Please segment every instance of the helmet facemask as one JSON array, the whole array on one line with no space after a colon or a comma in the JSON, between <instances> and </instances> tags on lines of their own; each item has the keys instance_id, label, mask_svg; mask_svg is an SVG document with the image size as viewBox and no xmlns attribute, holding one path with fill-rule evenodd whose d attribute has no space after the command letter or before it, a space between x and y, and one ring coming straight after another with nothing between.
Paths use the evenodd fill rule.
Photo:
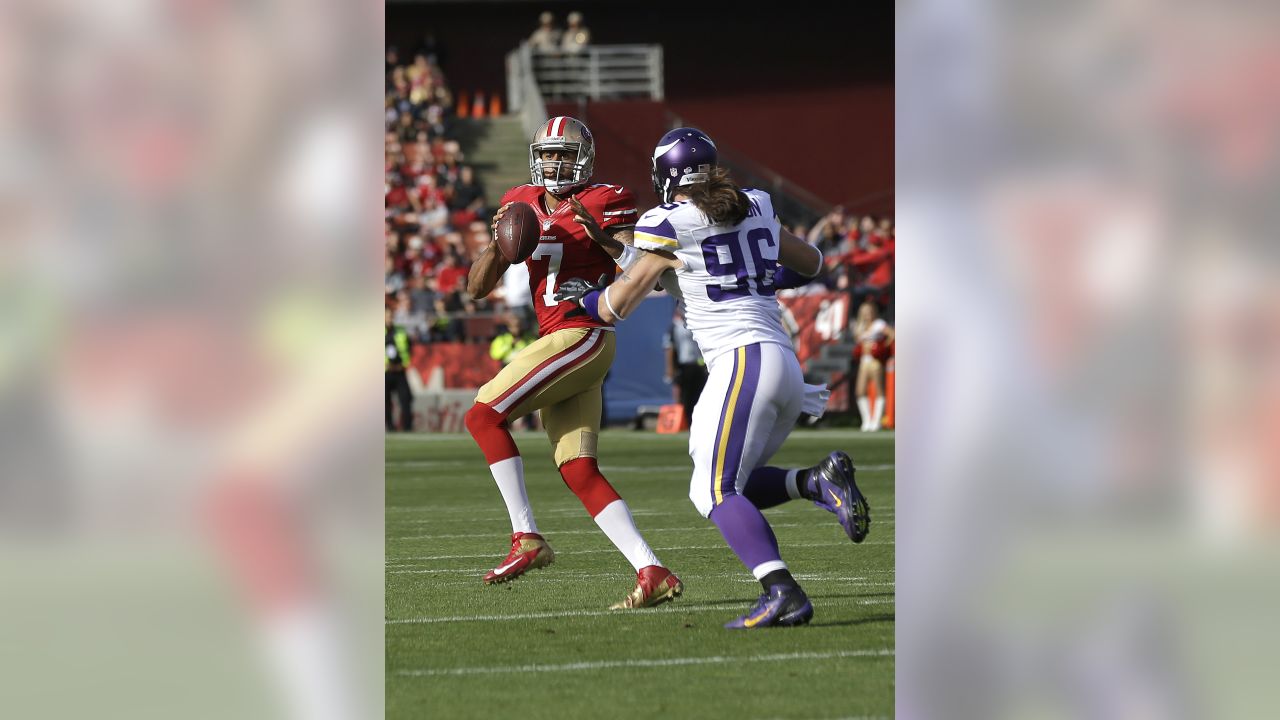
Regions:
<instances>
[{"instance_id":1,"label":"helmet facemask","mask_svg":"<svg viewBox=\"0 0 1280 720\"><path fill-rule=\"evenodd\" d=\"M531 144L529 160L532 184L546 189L554 194L561 194L586 183L591 175L595 153L589 149L585 152L582 143L542 142ZM542 160L541 153L557 149L573 156L573 160ZM571 176L566 179L563 171L566 167L571 169ZM552 171L548 178L548 170Z\"/></svg>"},{"instance_id":2,"label":"helmet facemask","mask_svg":"<svg viewBox=\"0 0 1280 720\"><path fill-rule=\"evenodd\" d=\"M698 172L680 174L676 177L665 177L660 173L657 162L655 159L652 164L652 180L655 193L663 203L672 203L675 195L681 187L685 187L700 183L710 182L710 171L716 166L701 165L697 167Z\"/></svg>"}]
</instances>

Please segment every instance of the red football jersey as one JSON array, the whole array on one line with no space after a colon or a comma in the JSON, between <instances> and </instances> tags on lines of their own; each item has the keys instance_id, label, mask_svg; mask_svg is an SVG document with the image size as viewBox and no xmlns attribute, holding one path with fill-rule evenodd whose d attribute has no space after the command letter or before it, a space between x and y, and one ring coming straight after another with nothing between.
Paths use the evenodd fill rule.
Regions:
<instances>
[{"instance_id":1,"label":"red football jersey","mask_svg":"<svg viewBox=\"0 0 1280 720\"><path fill-rule=\"evenodd\" d=\"M503 195L500 204L517 201L528 203L535 209L541 233L537 249L526 261L530 278L530 288L541 335L568 328L593 327L610 327L583 315L567 318L566 314L575 308L575 304L569 301L557 303L553 298L559 283L571 278L580 278L595 283L603 273L611 283L616 267L615 261L591 239L582 225L574 221L575 214L566 197L549 215L543 200L544 188L532 185L522 185L511 189ZM577 198L596 219L603 229L619 225L634 225L638 216L634 193L621 186L594 183L576 191L571 196Z\"/></svg>"}]
</instances>

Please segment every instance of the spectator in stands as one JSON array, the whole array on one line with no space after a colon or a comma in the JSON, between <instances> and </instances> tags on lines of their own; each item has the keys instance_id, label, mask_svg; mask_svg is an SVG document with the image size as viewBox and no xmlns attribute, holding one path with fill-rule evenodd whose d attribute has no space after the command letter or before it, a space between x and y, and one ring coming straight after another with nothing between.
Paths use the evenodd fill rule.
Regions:
<instances>
[{"instance_id":1,"label":"spectator in stands","mask_svg":"<svg viewBox=\"0 0 1280 720\"><path fill-rule=\"evenodd\" d=\"M446 253L451 252L457 254L460 262L465 262L465 259L471 257L471 253L467 253L467 247L462 234L452 228L440 236L443 242L442 246Z\"/></svg>"},{"instance_id":2,"label":"spectator in stands","mask_svg":"<svg viewBox=\"0 0 1280 720\"><path fill-rule=\"evenodd\" d=\"M396 211L388 210L388 216L391 220L397 233L402 236L406 236L420 234L421 230L418 220L417 214L410 212ZM403 252L403 248L407 246L402 243L400 252Z\"/></svg>"},{"instance_id":3,"label":"spectator in stands","mask_svg":"<svg viewBox=\"0 0 1280 720\"><path fill-rule=\"evenodd\" d=\"M459 298L456 302L449 296L457 296L467 276L469 268L462 263L457 248L450 247L446 252L441 266L436 269L436 283L439 293L446 298L446 304L452 306L461 303Z\"/></svg>"},{"instance_id":4,"label":"spectator in stands","mask_svg":"<svg viewBox=\"0 0 1280 720\"><path fill-rule=\"evenodd\" d=\"M543 11L539 17L539 26L529 38L529 42L535 52L550 53L557 51L560 44L560 31L554 27L554 14L549 11Z\"/></svg>"},{"instance_id":5,"label":"spectator in stands","mask_svg":"<svg viewBox=\"0 0 1280 720\"><path fill-rule=\"evenodd\" d=\"M475 175L474 169L470 165L465 165L460 168L458 180L454 186L452 195L449 202L449 208L453 212L452 223L456 228L471 223L479 217L487 214L485 208L485 191L482 184Z\"/></svg>"},{"instance_id":6,"label":"spectator in stands","mask_svg":"<svg viewBox=\"0 0 1280 720\"><path fill-rule=\"evenodd\" d=\"M427 107L424 114L423 123L426 127L426 139L443 136L446 131L446 117L445 108L449 105L448 98L439 96L439 92L437 89L437 100Z\"/></svg>"},{"instance_id":7,"label":"spectator in stands","mask_svg":"<svg viewBox=\"0 0 1280 720\"><path fill-rule=\"evenodd\" d=\"M436 181L433 175L428 174L419 178L418 192L416 196L420 207L418 221L424 232L437 233L446 230L449 225L449 212L442 192L436 189Z\"/></svg>"},{"instance_id":8,"label":"spectator in stands","mask_svg":"<svg viewBox=\"0 0 1280 720\"><path fill-rule=\"evenodd\" d=\"M403 183L408 187L417 187L419 178L431 172L431 168L424 154L419 152L419 145L416 141L407 146L404 153L407 161L400 166L399 170ZM414 193L411 193L409 197L412 201Z\"/></svg>"},{"instance_id":9,"label":"spectator in stands","mask_svg":"<svg viewBox=\"0 0 1280 720\"><path fill-rule=\"evenodd\" d=\"M421 335L421 329L417 327L420 323L415 320L411 313L411 300L410 291L407 286L391 296L393 311L393 322L413 334Z\"/></svg>"},{"instance_id":10,"label":"spectator in stands","mask_svg":"<svg viewBox=\"0 0 1280 720\"><path fill-rule=\"evenodd\" d=\"M590 43L590 32L583 24L582 13L574 11L567 15L568 26L563 35L561 42L561 50L567 54L574 54L582 52Z\"/></svg>"},{"instance_id":11,"label":"spectator in stands","mask_svg":"<svg viewBox=\"0 0 1280 720\"><path fill-rule=\"evenodd\" d=\"M853 272L853 294L854 302L859 304L869 298L882 306L891 306L893 290L895 249L892 236L877 232L875 222L871 217L865 217L860 228L861 234L858 247L845 257Z\"/></svg>"},{"instance_id":12,"label":"spectator in stands","mask_svg":"<svg viewBox=\"0 0 1280 720\"><path fill-rule=\"evenodd\" d=\"M875 233L877 225L876 221L872 216L868 215L862 218L859 224L859 232L861 239L866 240L871 234Z\"/></svg>"},{"instance_id":13,"label":"spectator in stands","mask_svg":"<svg viewBox=\"0 0 1280 720\"><path fill-rule=\"evenodd\" d=\"M414 278L422 275L426 266L423 254L424 244L420 236L411 235L403 255L403 260L398 266L406 279L406 286Z\"/></svg>"},{"instance_id":14,"label":"spectator in stands","mask_svg":"<svg viewBox=\"0 0 1280 720\"><path fill-rule=\"evenodd\" d=\"M856 344L854 355L858 362L855 390L857 406L861 415L863 431L879 431L884 410L885 391L884 376L884 364L890 356L890 348L894 340L894 331L879 315L874 303L868 300L859 306L853 329L853 333ZM868 399L868 383L874 388L875 397L873 402Z\"/></svg>"},{"instance_id":15,"label":"spectator in stands","mask_svg":"<svg viewBox=\"0 0 1280 720\"><path fill-rule=\"evenodd\" d=\"M434 308L436 299L439 297L434 288L434 279L420 275L410 278L409 283L410 314L416 317L424 317Z\"/></svg>"},{"instance_id":16,"label":"spectator in stands","mask_svg":"<svg viewBox=\"0 0 1280 720\"><path fill-rule=\"evenodd\" d=\"M706 383L708 375L703 357L692 335L687 328L682 305L677 304L671 325L662 339L666 357L666 375L663 381L673 385L675 399L682 404L686 428L691 426L693 409Z\"/></svg>"},{"instance_id":17,"label":"spectator in stands","mask_svg":"<svg viewBox=\"0 0 1280 720\"><path fill-rule=\"evenodd\" d=\"M406 143L413 142L416 138L417 133L419 129L416 125L414 116L410 113L404 113L399 116L399 121L396 129L398 140L402 143Z\"/></svg>"},{"instance_id":18,"label":"spectator in stands","mask_svg":"<svg viewBox=\"0 0 1280 720\"><path fill-rule=\"evenodd\" d=\"M422 274L425 276L434 276L435 269L442 263L445 254L439 243L434 237L427 235L423 242L422 259Z\"/></svg>"},{"instance_id":19,"label":"spectator in stands","mask_svg":"<svg viewBox=\"0 0 1280 720\"><path fill-rule=\"evenodd\" d=\"M839 252L846 220L843 207L837 206L825 216L816 222L805 237L808 243L815 246L829 258L835 253Z\"/></svg>"},{"instance_id":20,"label":"spectator in stands","mask_svg":"<svg viewBox=\"0 0 1280 720\"><path fill-rule=\"evenodd\" d=\"M399 411L399 429L404 432L412 430L412 394L407 377L407 368L411 361L411 348L407 332L393 322L393 309L387 306L385 314L385 428L387 432L395 432L393 405L393 398Z\"/></svg>"},{"instance_id":21,"label":"spectator in stands","mask_svg":"<svg viewBox=\"0 0 1280 720\"><path fill-rule=\"evenodd\" d=\"M411 203L401 175L398 171L393 170L386 173L384 197L384 207L390 210L403 210L411 207Z\"/></svg>"},{"instance_id":22,"label":"spectator in stands","mask_svg":"<svg viewBox=\"0 0 1280 720\"><path fill-rule=\"evenodd\" d=\"M442 188L453 188L459 180L461 175L461 169L460 160L461 152L456 142L450 141L445 144L445 154L436 169L437 183Z\"/></svg>"},{"instance_id":23,"label":"spectator in stands","mask_svg":"<svg viewBox=\"0 0 1280 720\"><path fill-rule=\"evenodd\" d=\"M396 268L397 258L393 253L387 252L385 260L385 276L384 285L386 294L392 295L402 289L405 285L405 278L402 272Z\"/></svg>"}]
</instances>

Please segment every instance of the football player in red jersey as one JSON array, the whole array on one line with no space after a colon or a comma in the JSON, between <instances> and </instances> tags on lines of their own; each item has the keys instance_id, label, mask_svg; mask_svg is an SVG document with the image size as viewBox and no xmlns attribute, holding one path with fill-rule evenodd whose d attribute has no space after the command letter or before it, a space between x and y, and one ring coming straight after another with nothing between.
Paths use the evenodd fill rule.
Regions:
<instances>
[{"instance_id":1,"label":"football player in red jersey","mask_svg":"<svg viewBox=\"0 0 1280 720\"><path fill-rule=\"evenodd\" d=\"M595 156L592 134L582 122L570 117L554 117L538 129L529 148L531 183L507 190L494 219L494 227L512 202L523 201L535 208L541 234L537 248L526 261L540 336L480 390L464 422L485 456L509 512L513 532L510 552L501 564L484 576L485 584L503 582L552 562L554 553L537 529L525 488L522 459L508 429L508 420L539 409L561 476L599 526L637 571L637 587L613 608L647 607L678 597L684 588L679 579L660 563L635 526L628 507L599 471L596 458L604 378L616 351L612 325L589 318L575 303L553 299L559 284L573 278L591 281L614 275L615 260L591 239L583 222L589 217L599 218L598 227L627 245L638 214L634 194L622 186L589 183ZM508 267L494 240L473 263L467 282L467 292L478 299L489 294Z\"/></svg>"}]
</instances>

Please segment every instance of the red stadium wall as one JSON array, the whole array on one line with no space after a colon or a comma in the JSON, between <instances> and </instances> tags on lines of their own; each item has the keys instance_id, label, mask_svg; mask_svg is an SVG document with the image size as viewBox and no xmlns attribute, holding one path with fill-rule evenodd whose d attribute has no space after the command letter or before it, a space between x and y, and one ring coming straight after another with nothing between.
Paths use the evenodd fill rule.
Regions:
<instances>
[{"instance_id":1,"label":"red stadium wall","mask_svg":"<svg viewBox=\"0 0 1280 720\"><path fill-rule=\"evenodd\" d=\"M687 124L706 130L718 142L773 170L831 204L843 204L853 212L893 216L894 149L893 143L893 87L825 89L658 102L626 101L587 104L549 103L549 114L582 115L597 138L597 177L606 182L627 185L639 193L643 206L657 203L651 191L648 170L653 146L666 130L668 109Z\"/></svg>"},{"instance_id":2,"label":"red stadium wall","mask_svg":"<svg viewBox=\"0 0 1280 720\"><path fill-rule=\"evenodd\" d=\"M433 373L439 368L443 376L444 388L479 388L501 370L501 364L489 356L489 345L452 343L415 344L412 353L412 364L425 384L429 383Z\"/></svg>"},{"instance_id":3,"label":"red stadium wall","mask_svg":"<svg viewBox=\"0 0 1280 720\"><path fill-rule=\"evenodd\" d=\"M730 97L672 100L667 104L687 124L702 128L723 144L782 175L832 204L842 204L855 213L893 214L894 159L893 137L894 95L892 85L799 90L776 89Z\"/></svg>"}]
</instances>

